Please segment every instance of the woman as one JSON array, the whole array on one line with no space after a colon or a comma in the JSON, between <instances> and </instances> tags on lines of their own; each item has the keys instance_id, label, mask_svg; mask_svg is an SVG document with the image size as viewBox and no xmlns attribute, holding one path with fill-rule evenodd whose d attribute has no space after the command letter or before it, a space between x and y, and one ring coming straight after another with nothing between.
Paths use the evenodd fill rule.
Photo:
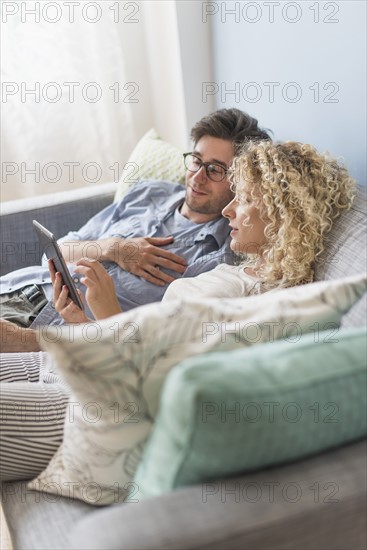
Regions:
<instances>
[{"instance_id":1,"label":"woman","mask_svg":"<svg viewBox=\"0 0 367 550\"><path fill-rule=\"evenodd\" d=\"M195 278L177 280L168 287L164 299L191 297L229 297L244 296L313 281L315 259L323 250L325 236L342 209L349 208L353 197L354 183L345 169L334 160L320 154L311 146L292 142L282 143L261 142L247 145L240 156L235 159L230 174L235 198L223 209L223 215L228 218L231 228L231 248L240 258L239 266L222 265ZM6 368L15 354L5 354L1 376L2 381L10 380L15 383L2 385L2 415L0 477L5 480L25 478L37 475L47 464L62 440L64 418L68 395L67 389L53 372L46 353L18 354L18 365ZM87 286L86 301L97 320L122 312L115 295L113 282L100 263L84 261L79 262L78 270L83 276L82 282ZM61 286L60 276L53 272L55 307L67 322L83 322L88 320L80 309L68 298L67 289ZM24 398L20 404L16 401L23 392ZM39 402L43 406L40 413Z\"/></svg>"},{"instance_id":2,"label":"woman","mask_svg":"<svg viewBox=\"0 0 367 550\"><path fill-rule=\"evenodd\" d=\"M239 266L220 265L213 270L193 278L179 279L170 284L163 299L182 298L189 296L237 297L278 288L313 282L315 260L324 248L324 239L341 210L350 207L355 183L344 168L332 159L320 154L310 145L293 142L275 143L265 142L247 144L240 155L234 159L230 172L235 197L224 209L222 213L228 219L231 228L231 248L242 260ZM82 281L87 287L86 297L88 304L96 319L102 319L122 311L117 301L112 280L99 263L81 260L76 270L83 275ZM85 322L90 320L68 297L67 287L61 288L61 275L55 275L52 264L50 268L54 282L54 299L55 307L67 322Z\"/></svg>"}]
</instances>

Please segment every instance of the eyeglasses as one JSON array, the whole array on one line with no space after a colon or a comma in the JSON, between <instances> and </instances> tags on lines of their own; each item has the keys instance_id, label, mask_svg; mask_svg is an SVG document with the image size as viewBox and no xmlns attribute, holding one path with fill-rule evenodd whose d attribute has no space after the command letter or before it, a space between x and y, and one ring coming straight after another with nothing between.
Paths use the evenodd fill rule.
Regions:
<instances>
[{"instance_id":1,"label":"eyeglasses","mask_svg":"<svg viewBox=\"0 0 367 550\"><path fill-rule=\"evenodd\" d=\"M202 162L200 158L195 155L191 153L183 153L184 160L184 164L187 170L194 173L198 172L203 166L205 167L206 175L211 181L217 182L221 182L226 178L228 170L222 166L218 164L212 163Z\"/></svg>"}]
</instances>

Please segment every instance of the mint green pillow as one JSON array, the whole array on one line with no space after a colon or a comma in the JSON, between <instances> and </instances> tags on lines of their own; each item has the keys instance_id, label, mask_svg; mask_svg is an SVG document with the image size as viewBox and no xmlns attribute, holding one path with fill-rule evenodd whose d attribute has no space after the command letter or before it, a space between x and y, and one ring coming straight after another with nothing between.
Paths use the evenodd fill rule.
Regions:
<instances>
[{"instance_id":1,"label":"mint green pillow","mask_svg":"<svg viewBox=\"0 0 367 550\"><path fill-rule=\"evenodd\" d=\"M161 139L156 130L150 129L140 140L132 152L123 170L114 198L114 202L118 202L125 194L133 184L141 180L150 179L169 181L176 183L185 183L185 169L183 159L183 151Z\"/></svg>"},{"instance_id":2,"label":"mint green pillow","mask_svg":"<svg viewBox=\"0 0 367 550\"><path fill-rule=\"evenodd\" d=\"M230 352L213 353L194 357L183 362L169 374L162 394L160 411L134 480L138 485L141 498L159 495L179 487L277 464L306 456L360 437L366 433L366 328L338 331L316 332L304 336L297 342L278 341Z\"/></svg>"}]
</instances>

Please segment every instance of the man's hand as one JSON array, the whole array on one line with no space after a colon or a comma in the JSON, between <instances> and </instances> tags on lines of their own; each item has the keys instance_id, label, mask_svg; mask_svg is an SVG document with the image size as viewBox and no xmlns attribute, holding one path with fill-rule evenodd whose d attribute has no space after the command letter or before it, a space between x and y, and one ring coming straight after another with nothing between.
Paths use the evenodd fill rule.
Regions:
<instances>
[{"instance_id":1,"label":"man's hand","mask_svg":"<svg viewBox=\"0 0 367 550\"><path fill-rule=\"evenodd\" d=\"M67 262L76 262L83 259L87 260L110 261L114 262L119 265L122 269L145 279L150 282L159 286L163 286L174 281L173 277L161 271L161 268L169 269L183 274L187 267L187 263L185 259L161 247L170 244L173 240L173 236L163 238L149 237L143 237L127 239L112 237L108 239L93 241L87 241L65 242L60 245L64 257Z\"/></svg>"},{"instance_id":2,"label":"man's hand","mask_svg":"<svg viewBox=\"0 0 367 550\"><path fill-rule=\"evenodd\" d=\"M175 278L163 272L160 268L166 268L183 274L187 267L187 263L185 259L161 247L173 242L173 236L163 238L145 237L126 239L114 239L110 241L110 245L108 251L108 259L116 263L125 270L145 279L150 282L158 286L164 286L165 284L173 282Z\"/></svg>"}]
</instances>

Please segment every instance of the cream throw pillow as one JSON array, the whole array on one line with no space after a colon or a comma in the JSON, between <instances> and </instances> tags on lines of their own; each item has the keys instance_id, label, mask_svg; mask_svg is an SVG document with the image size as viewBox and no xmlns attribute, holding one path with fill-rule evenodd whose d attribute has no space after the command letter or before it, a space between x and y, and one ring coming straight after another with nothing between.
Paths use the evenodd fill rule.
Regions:
<instances>
[{"instance_id":1,"label":"cream throw pillow","mask_svg":"<svg viewBox=\"0 0 367 550\"><path fill-rule=\"evenodd\" d=\"M142 180L151 179L169 181L175 183L184 183L185 179L185 169L183 159L183 152L174 146L162 140L154 129L150 129L140 140L131 154L128 161L125 166L116 191L114 202L118 202L133 184Z\"/></svg>"},{"instance_id":2,"label":"cream throw pillow","mask_svg":"<svg viewBox=\"0 0 367 550\"><path fill-rule=\"evenodd\" d=\"M42 347L53 355L59 372L72 390L69 407L66 415L64 441L44 472L29 484L30 488L75 498L97 505L101 505L124 501L133 501L137 488L132 481L159 406L160 393L167 373L182 360L188 357L208 352L240 349L256 343L284 339L291 345L305 333L319 330L336 329L342 317L366 290L366 276L360 275L341 280L320 282L251 297L226 299L175 300L143 306L100 322L74 327L51 327L43 337Z\"/></svg>"}]
</instances>

